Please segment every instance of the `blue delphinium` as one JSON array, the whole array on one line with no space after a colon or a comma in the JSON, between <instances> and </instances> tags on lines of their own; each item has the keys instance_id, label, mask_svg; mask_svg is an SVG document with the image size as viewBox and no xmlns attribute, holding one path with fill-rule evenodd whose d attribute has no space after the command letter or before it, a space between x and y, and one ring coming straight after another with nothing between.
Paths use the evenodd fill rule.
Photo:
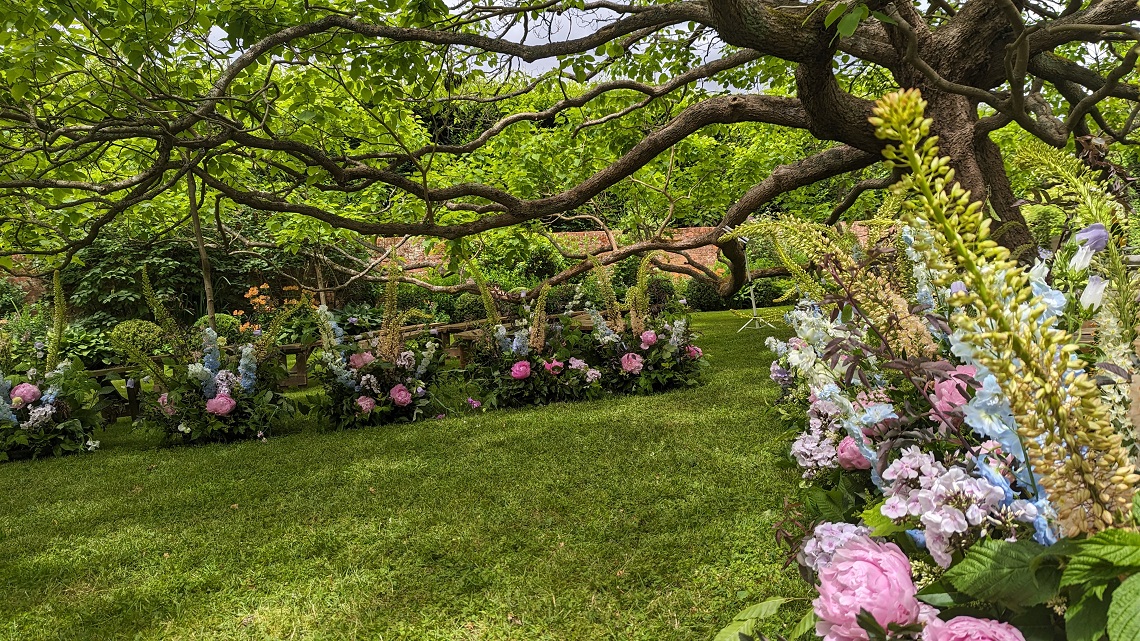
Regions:
<instances>
[{"instance_id":1,"label":"blue delphinium","mask_svg":"<svg viewBox=\"0 0 1140 641\"><path fill-rule=\"evenodd\" d=\"M511 345L511 353L517 356L526 356L529 352L529 332L521 329L516 331Z\"/></svg>"},{"instance_id":2,"label":"blue delphinium","mask_svg":"<svg viewBox=\"0 0 1140 641\"><path fill-rule=\"evenodd\" d=\"M252 390L256 381L256 374L257 366L254 349L252 345L244 345L241 350L241 356L238 368L238 372L240 376L240 385L244 392L248 392Z\"/></svg>"},{"instance_id":3,"label":"blue delphinium","mask_svg":"<svg viewBox=\"0 0 1140 641\"><path fill-rule=\"evenodd\" d=\"M218 345L218 334L212 329L208 327L203 330L203 365L212 375L217 373L221 366L221 362L220 351Z\"/></svg>"}]
</instances>

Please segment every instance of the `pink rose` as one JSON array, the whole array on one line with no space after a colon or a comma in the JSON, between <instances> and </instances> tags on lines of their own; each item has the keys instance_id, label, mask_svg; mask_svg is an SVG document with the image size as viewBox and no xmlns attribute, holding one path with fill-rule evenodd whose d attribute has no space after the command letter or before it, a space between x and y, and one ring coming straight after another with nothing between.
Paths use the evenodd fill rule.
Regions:
<instances>
[{"instance_id":1,"label":"pink rose","mask_svg":"<svg viewBox=\"0 0 1140 641\"><path fill-rule=\"evenodd\" d=\"M360 409L360 413L367 414L371 412L376 406L376 401L371 397L362 395L355 400Z\"/></svg>"},{"instance_id":2,"label":"pink rose","mask_svg":"<svg viewBox=\"0 0 1140 641\"><path fill-rule=\"evenodd\" d=\"M15 408L18 409L35 402L41 398L41 392L35 385L25 382L17 385L10 391L10 397Z\"/></svg>"},{"instance_id":3,"label":"pink rose","mask_svg":"<svg viewBox=\"0 0 1140 641\"><path fill-rule=\"evenodd\" d=\"M651 330L647 330L641 334L641 349L646 350L657 343L658 338L655 332Z\"/></svg>"},{"instance_id":4,"label":"pink rose","mask_svg":"<svg viewBox=\"0 0 1140 641\"><path fill-rule=\"evenodd\" d=\"M948 377L934 384L934 396L933 405L941 414L946 414L961 406L966 404L969 400L965 394L968 388L968 384L962 377L973 377L976 373L974 366L962 365L948 372Z\"/></svg>"},{"instance_id":5,"label":"pink rose","mask_svg":"<svg viewBox=\"0 0 1140 641\"><path fill-rule=\"evenodd\" d=\"M374 355L370 352L363 352L361 353L354 354L349 357L349 366L358 370L376 360Z\"/></svg>"},{"instance_id":6,"label":"pink rose","mask_svg":"<svg viewBox=\"0 0 1140 641\"><path fill-rule=\"evenodd\" d=\"M158 403L163 413L167 416L172 416L176 413L176 409L173 404L169 400L168 393L163 393L158 398Z\"/></svg>"},{"instance_id":7,"label":"pink rose","mask_svg":"<svg viewBox=\"0 0 1140 641\"><path fill-rule=\"evenodd\" d=\"M412 395L405 385L401 384L397 384L390 390L389 395L395 405L402 407L409 405L412 401Z\"/></svg>"},{"instance_id":8,"label":"pink rose","mask_svg":"<svg viewBox=\"0 0 1140 641\"><path fill-rule=\"evenodd\" d=\"M834 553L830 565L819 569L819 597L812 602L818 619L815 631L826 641L867 641L868 635L855 621L861 610L867 610L879 624L885 627L892 623L907 625L918 621L924 612L915 596L916 589L911 578L909 560L896 544L890 543L877 543L864 535L850 539Z\"/></svg>"},{"instance_id":9,"label":"pink rose","mask_svg":"<svg viewBox=\"0 0 1140 641\"><path fill-rule=\"evenodd\" d=\"M870 461L866 458L860 450L854 438L850 436L846 436L840 443L837 448L839 466L846 470L861 470L870 469L871 465Z\"/></svg>"},{"instance_id":10,"label":"pink rose","mask_svg":"<svg viewBox=\"0 0 1140 641\"><path fill-rule=\"evenodd\" d=\"M554 359L544 363L544 367L548 373L553 375L557 375L562 372L565 364Z\"/></svg>"},{"instance_id":11,"label":"pink rose","mask_svg":"<svg viewBox=\"0 0 1140 641\"><path fill-rule=\"evenodd\" d=\"M686 348L686 354L690 359L695 360L701 358L704 352L698 347L694 345L688 345Z\"/></svg>"},{"instance_id":12,"label":"pink rose","mask_svg":"<svg viewBox=\"0 0 1140 641\"><path fill-rule=\"evenodd\" d=\"M516 380L520 380L528 378L531 373L531 364L527 361L519 361L512 366L510 372L511 377Z\"/></svg>"},{"instance_id":13,"label":"pink rose","mask_svg":"<svg viewBox=\"0 0 1140 641\"><path fill-rule=\"evenodd\" d=\"M1013 626L1009 624L988 619L982 619L966 616L959 616L944 622L939 620L931 622L924 630L922 641L1025 641L1023 634Z\"/></svg>"},{"instance_id":14,"label":"pink rose","mask_svg":"<svg viewBox=\"0 0 1140 641\"><path fill-rule=\"evenodd\" d=\"M207 401L205 405L206 411L217 416L224 416L228 415L235 409L237 404L235 400L227 394L219 393L213 398Z\"/></svg>"},{"instance_id":15,"label":"pink rose","mask_svg":"<svg viewBox=\"0 0 1140 641\"><path fill-rule=\"evenodd\" d=\"M644 358L638 354L630 352L621 357L621 366L624 372L628 374L637 374L641 373L644 367Z\"/></svg>"}]
</instances>

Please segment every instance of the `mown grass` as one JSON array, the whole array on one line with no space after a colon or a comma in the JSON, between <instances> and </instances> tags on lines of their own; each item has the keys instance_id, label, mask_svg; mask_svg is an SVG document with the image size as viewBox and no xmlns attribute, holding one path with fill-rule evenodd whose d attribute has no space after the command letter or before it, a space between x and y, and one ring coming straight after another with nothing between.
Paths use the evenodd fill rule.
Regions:
<instances>
[{"instance_id":1,"label":"mown grass","mask_svg":"<svg viewBox=\"0 0 1140 641\"><path fill-rule=\"evenodd\" d=\"M100 435L104 450L90 456L0 465L0 638L11 639L654 639L709 639L742 607L772 595L803 592L772 539L772 525L781 518L784 499L796 493L796 473L781 464L786 446L769 405L778 392L769 381L762 332L734 333L741 321L725 312L697 316L712 363L705 386L653 396L466 415L399 426L348 432L303 431L260 442L198 447L160 447L152 435L116 428Z\"/></svg>"}]
</instances>

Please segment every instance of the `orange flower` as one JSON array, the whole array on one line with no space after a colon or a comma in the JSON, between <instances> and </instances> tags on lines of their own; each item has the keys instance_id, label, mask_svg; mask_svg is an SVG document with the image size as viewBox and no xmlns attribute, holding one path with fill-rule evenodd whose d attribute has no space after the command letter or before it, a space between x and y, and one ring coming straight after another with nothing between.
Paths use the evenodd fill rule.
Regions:
<instances>
[{"instance_id":1,"label":"orange flower","mask_svg":"<svg viewBox=\"0 0 1140 641\"><path fill-rule=\"evenodd\" d=\"M244 310L233 310L232 315L236 317L241 316L245 314Z\"/></svg>"}]
</instances>

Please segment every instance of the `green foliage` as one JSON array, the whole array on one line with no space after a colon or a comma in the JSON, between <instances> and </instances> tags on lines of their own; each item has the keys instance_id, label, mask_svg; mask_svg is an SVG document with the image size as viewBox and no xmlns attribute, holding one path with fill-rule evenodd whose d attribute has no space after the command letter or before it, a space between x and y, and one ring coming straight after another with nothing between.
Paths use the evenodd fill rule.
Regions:
<instances>
[{"instance_id":1,"label":"green foliage","mask_svg":"<svg viewBox=\"0 0 1140 641\"><path fill-rule=\"evenodd\" d=\"M0 461L16 459L56 456L95 450L99 444L92 440L96 429L102 425L100 393L100 385L90 377L79 362L64 361L40 378L17 375L6 377L0 372ZM30 385L35 389L36 399L22 398L18 404L12 396L20 385Z\"/></svg>"},{"instance_id":2,"label":"green foliage","mask_svg":"<svg viewBox=\"0 0 1140 641\"><path fill-rule=\"evenodd\" d=\"M1110 641L1130 641L1140 638L1140 574L1136 574L1123 581L1113 594L1112 602L1108 609L1107 622L1107 630Z\"/></svg>"},{"instance_id":3,"label":"green foliage","mask_svg":"<svg viewBox=\"0 0 1140 641\"><path fill-rule=\"evenodd\" d=\"M1021 608L1046 602L1057 594L1060 583L1060 573L1055 565L1042 562L1048 559L1050 554L1044 546L1029 540L1008 541L991 539L984 539L971 547L961 562L951 568L945 576L958 590L979 599L1012 608Z\"/></svg>"},{"instance_id":4,"label":"green foliage","mask_svg":"<svg viewBox=\"0 0 1140 641\"><path fill-rule=\"evenodd\" d=\"M52 328L48 336L47 346L46 367L50 370L55 369L59 362L61 349L66 322L67 308L66 299L60 279L60 274L57 269L53 274L53 297Z\"/></svg>"},{"instance_id":5,"label":"green foliage","mask_svg":"<svg viewBox=\"0 0 1140 641\"><path fill-rule=\"evenodd\" d=\"M241 321L233 315L220 313L215 315L215 329L220 338L224 338L227 344L232 345L236 345L240 344L244 341L244 337L241 327ZM202 316L195 321L191 328L199 331L209 326L209 316Z\"/></svg>"},{"instance_id":6,"label":"green foliage","mask_svg":"<svg viewBox=\"0 0 1140 641\"><path fill-rule=\"evenodd\" d=\"M135 368L152 376L158 381L162 382L166 380L164 368L161 364L157 364L150 358L167 344L167 335L163 328L153 322L141 320L128 320L116 325L110 335L110 341L114 348L128 360Z\"/></svg>"}]
</instances>

